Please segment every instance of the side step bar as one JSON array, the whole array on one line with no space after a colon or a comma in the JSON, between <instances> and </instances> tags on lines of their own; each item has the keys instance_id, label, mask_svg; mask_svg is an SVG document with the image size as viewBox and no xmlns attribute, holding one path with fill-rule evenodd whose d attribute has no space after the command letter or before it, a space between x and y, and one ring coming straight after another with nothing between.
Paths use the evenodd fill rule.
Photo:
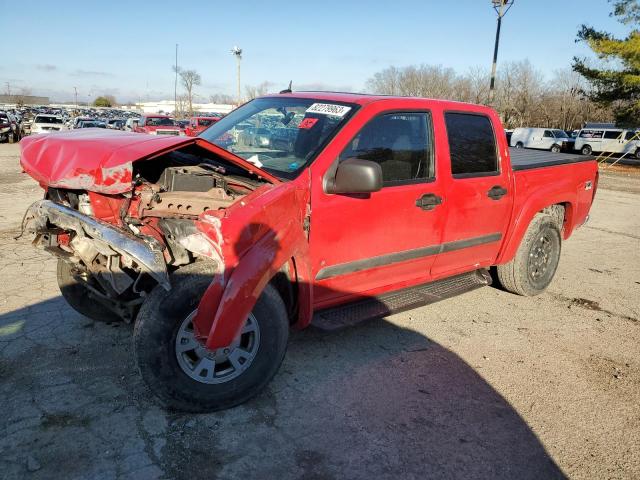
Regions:
<instances>
[{"instance_id":1,"label":"side step bar","mask_svg":"<svg viewBox=\"0 0 640 480\"><path fill-rule=\"evenodd\" d=\"M485 268L452 277L368 298L336 307L332 307L316 312L311 324L322 330L333 331L355 325L363 321L383 317L433 303L486 286L491 284L491 276Z\"/></svg>"}]
</instances>

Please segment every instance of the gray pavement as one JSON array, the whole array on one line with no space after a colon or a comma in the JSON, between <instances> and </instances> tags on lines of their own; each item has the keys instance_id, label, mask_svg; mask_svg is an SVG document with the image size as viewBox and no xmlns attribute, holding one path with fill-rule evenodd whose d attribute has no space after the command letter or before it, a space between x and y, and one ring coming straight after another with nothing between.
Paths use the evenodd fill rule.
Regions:
<instances>
[{"instance_id":1,"label":"gray pavement","mask_svg":"<svg viewBox=\"0 0 640 480\"><path fill-rule=\"evenodd\" d=\"M0 155L0 479L277 478L281 479L570 478L640 478L640 177L625 178L620 189L614 173L603 177L590 222L563 245L563 255L557 277L545 295L525 299L489 287L440 303L330 334L311 329L293 334L285 362L275 380L260 397L232 410L208 415L169 414L156 406L141 382L131 357L131 326L94 323L71 310L60 297L55 280L55 260L31 247L28 237L14 241L25 206L42 195L39 187L18 169L18 147L1 144Z\"/></svg>"}]
</instances>

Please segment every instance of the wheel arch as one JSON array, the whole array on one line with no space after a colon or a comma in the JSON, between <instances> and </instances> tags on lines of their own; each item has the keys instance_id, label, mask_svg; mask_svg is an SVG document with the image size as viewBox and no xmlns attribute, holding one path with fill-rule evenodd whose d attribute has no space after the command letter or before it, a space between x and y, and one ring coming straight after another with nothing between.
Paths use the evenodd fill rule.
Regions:
<instances>
[{"instance_id":1,"label":"wheel arch","mask_svg":"<svg viewBox=\"0 0 640 480\"><path fill-rule=\"evenodd\" d=\"M523 208L520 215L516 218L510 230L505 237L500 253L497 258L496 264L502 264L511 261L514 257L530 224L536 215L540 213L547 213L557 219L561 232L561 237L564 241L572 234L574 222L573 218L575 210L574 202L561 197L552 201L540 199L537 201L532 201Z\"/></svg>"}]
</instances>

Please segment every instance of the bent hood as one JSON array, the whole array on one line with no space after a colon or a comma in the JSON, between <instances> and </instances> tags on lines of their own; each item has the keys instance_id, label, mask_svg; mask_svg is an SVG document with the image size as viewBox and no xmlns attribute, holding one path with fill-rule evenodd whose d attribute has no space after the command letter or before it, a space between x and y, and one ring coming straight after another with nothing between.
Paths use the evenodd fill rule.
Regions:
<instances>
[{"instance_id":1,"label":"bent hood","mask_svg":"<svg viewBox=\"0 0 640 480\"><path fill-rule=\"evenodd\" d=\"M21 166L26 172L43 186L92 191L107 194L118 194L132 190L132 164L137 161L150 159L187 145L196 143L247 170L273 183L280 182L277 178L235 155L202 139L195 137L161 136L138 134L105 129L80 129L67 132L42 136L30 136L21 140Z\"/></svg>"}]
</instances>

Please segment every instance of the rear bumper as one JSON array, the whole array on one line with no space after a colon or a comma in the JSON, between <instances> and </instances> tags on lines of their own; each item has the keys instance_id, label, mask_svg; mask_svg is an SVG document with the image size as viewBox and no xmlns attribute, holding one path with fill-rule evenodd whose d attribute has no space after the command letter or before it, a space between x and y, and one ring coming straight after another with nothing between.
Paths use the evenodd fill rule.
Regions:
<instances>
[{"instance_id":1,"label":"rear bumper","mask_svg":"<svg viewBox=\"0 0 640 480\"><path fill-rule=\"evenodd\" d=\"M38 234L50 233L53 226L66 231L73 231L76 235L96 243L103 248L133 260L140 268L152 277L167 290L171 288L162 248L158 242L151 238L143 239L130 234L107 223L81 213L71 208L53 202L49 200L38 200L29 207L26 218L28 231Z\"/></svg>"}]
</instances>

